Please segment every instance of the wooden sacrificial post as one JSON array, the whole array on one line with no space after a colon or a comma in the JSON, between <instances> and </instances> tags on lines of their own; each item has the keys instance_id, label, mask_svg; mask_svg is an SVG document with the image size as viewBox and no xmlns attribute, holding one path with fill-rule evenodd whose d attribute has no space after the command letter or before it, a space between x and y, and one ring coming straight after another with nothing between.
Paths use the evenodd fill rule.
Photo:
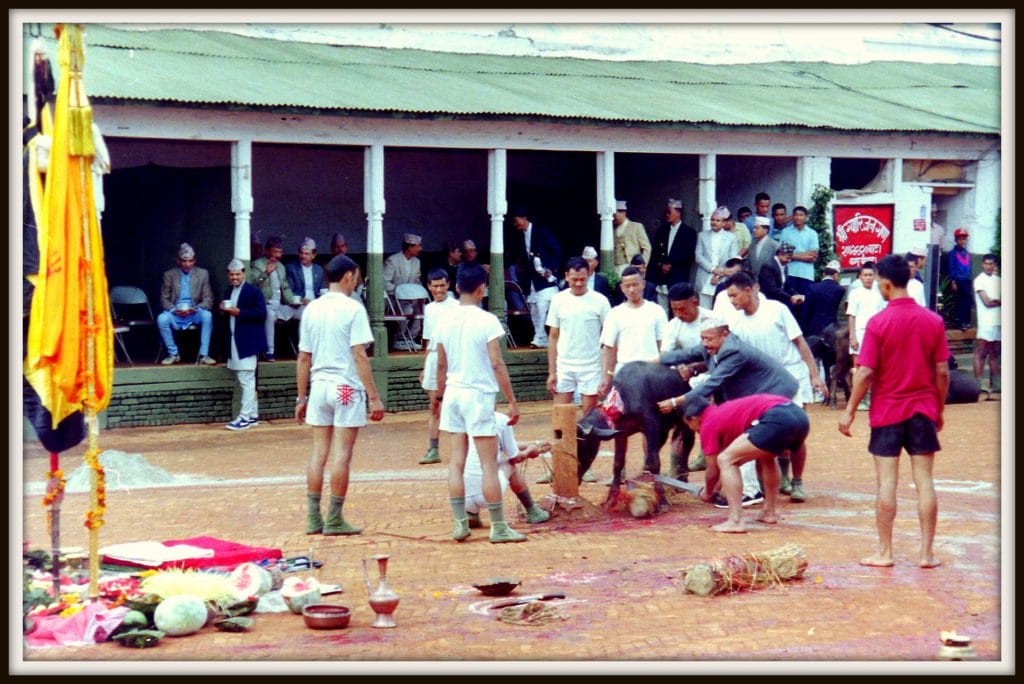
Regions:
<instances>
[{"instance_id":1,"label":"wooden sacrificial post","mask_svg":"<svg viewBox=\"0 0 1024 684\"><path fill-rule=\"evenodd\" d=\"M579 496L579 487L577 447L576 408L573 404L553 405L552 420L553 433L552 450L552 487L556 498L573 499Z\"/></svg>"}]
</instances>

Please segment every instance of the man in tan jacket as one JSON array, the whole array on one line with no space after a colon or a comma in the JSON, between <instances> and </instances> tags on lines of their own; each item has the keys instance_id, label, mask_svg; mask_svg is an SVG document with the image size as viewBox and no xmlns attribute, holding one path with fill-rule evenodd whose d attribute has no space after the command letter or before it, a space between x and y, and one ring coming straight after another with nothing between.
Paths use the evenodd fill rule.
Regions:
<instances>
[{"instance_id":1,"label":"man in tan jacket","mask_svg":"<svg viewBox=\"0 0 1024 684\"><path fill-rule=\"evenodd\" d=\"M637 254L641 255L645 263L649 262L651 251L651 245L644 226L640 223L629 220L627 216L627 205L625 201L616 201L616 210L613 216L614 234L614 266L619 273L630 264L630 259Z\"/></svg>"}]
</instances>

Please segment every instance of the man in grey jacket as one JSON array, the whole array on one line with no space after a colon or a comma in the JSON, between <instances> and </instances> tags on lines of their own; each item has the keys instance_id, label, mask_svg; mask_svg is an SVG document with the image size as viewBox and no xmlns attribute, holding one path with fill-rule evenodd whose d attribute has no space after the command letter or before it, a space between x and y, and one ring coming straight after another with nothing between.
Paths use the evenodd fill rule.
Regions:
<instances>
[{"instance_id":1,"label":"man in grey jacket","mask_svg":"<svg viewBox=\"0 0 1024 684\"><path fill-rule=\"evenodd\" d=\"M763 217L755 217L752 233L753 239L748 251L747 258L750 264L750 270L756 281L763 265L774 258L779 243L768 235L770 227L770 219Z\"/></svg>"},{"instance_id":2,"label":"man in grey jacket","mask_svg":"<svg viewBox=\"0 0 1024 684\"><path fill-rule=\"evenodd\" d=\"M660 357L662 364L678 367L681 377L691 383L692 389L686 394L657 403L662 414L677 410L681 416L687 397L700 396L710 400L719 389L724 401L760 394L774 394L792 398L797 394L798 384L791 374L775 361L730 333L727 324L720 319L710 318L701 324L701 343L685 349L663 352ZM762 502L763 498L756 476L755 465L745 465L740 468L744 484L743 506L747 506ZM794 476L798 467L802 475L803 464L793 460ZM725 501L716 501L716 506L725 507ZM705 371L702 380L693 377Z\"/></svg>"}]
</instances>

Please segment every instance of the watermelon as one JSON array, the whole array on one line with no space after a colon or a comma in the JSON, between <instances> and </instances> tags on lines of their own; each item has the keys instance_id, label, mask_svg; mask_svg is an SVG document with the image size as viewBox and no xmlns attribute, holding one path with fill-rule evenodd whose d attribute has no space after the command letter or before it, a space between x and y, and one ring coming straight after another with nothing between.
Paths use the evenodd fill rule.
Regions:
<instances>
[{"instance_id":1,"label":"watermelon","mask_svg":"<svg viewBox=\"0 0 1024 684\"><path fill-rule=\"evenodd\" d=\"M288 608L295 614L301 614L305 606L319 602L321 598L321 592L319 584L315 578L311 577L304 578L294 577L286 578L281 589L281 594Z\"/></svg>"},{"instance_id":2,"label":"watermelon","mask_svg":"<svg viewBox=\"0 0 1024 684\"><path fill-rule=\"evenodd\" d=\"M239 600L243 600L249 597L262 595L270 591L273 581L271 573L255 563L249 562L237 566L230 576L230 580L235 589L235 593Z\"/></svg>"},{"instance_id":3,"label":"watermelon","mask_svg":"<svg viewBox=\"0 0 1024 684\"><path fill-rule=\"evenodd\" d=\"M181 636L195 633L206 624L208 617L207 604L201 597L189 595L176 595L168 598L160 602L154 613L154 622L157 629L171 636Z\"/></svg>"}]
</instances>

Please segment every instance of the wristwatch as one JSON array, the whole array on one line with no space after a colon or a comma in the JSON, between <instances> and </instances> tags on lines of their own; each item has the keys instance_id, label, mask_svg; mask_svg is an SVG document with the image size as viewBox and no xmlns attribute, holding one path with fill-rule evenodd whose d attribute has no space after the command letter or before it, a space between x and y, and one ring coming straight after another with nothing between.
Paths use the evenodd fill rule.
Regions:
<instances>
[{"instance_id":1,"label":"wristwatch","mask_svg":"<svg viewBox=\"0 0 1024 684\"><path fill-rule=\"evenodd\" d=\"M296 399L296 406L307 403L308 399L308 397L302 396L297 396Z\"/></svg>"}]
</instances>

